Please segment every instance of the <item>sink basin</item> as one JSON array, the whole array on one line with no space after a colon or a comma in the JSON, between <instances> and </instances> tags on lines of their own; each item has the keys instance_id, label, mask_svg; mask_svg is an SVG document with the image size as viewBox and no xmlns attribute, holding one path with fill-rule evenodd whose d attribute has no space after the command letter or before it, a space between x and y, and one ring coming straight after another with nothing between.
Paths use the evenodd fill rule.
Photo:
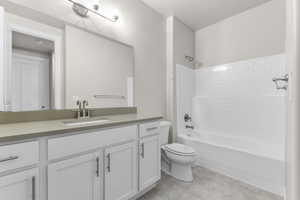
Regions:
<instances>
[{"instance_id":1,"label":"sink basin","mask_svg":"<svg viewBox=\"0 0 300 200\"><path fill-rule=\"evenodd\" d=\"M83 125L98 124L110 122L110 120L106 119L96 119L92 120L91 119L87 120L77 120L69 121L65 121L62 123L68 126L78 126Z\"/></svg>"}]
</instances>

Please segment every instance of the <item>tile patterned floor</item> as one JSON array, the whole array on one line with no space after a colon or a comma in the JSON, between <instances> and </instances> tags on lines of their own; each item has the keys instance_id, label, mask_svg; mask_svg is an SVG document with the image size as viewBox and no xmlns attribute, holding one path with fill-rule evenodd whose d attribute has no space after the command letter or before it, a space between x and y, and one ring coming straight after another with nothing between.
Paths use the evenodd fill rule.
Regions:
<instances>
[{"instance_id":1,"label":"tile patterned floor","mask_svg":"<svg viewBox=\"0 0 300 200\"><path fill-rule=\"evenodd\" d=\"M138 200L283 200L282 198L276 195L266 192L243 183L225 176L200 167L193 168L194 178L194 183L186 183L180 182L173 178L167 175L163 175L161 180L157 187L156 187Z\"/></svg>"}]
</instances>

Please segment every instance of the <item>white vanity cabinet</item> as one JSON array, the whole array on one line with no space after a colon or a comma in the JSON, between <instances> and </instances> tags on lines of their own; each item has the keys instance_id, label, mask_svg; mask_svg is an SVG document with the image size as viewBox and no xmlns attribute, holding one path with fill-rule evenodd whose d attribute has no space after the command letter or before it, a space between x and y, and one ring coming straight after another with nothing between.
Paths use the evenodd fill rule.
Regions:
<instances>
[{"instance_id":1,"label":"white vanity cabinet","mask_svg":"<svg viewBox=\"0 0 300 200\"><path fill-rule=\"evenodd\" d=\"M50 162L55 162L48 165L48 200L101 200L104 198L107 200L126 200L137 194L137 178L138 174L137 161L137 151L138 129L137 125L128 126L101 130L88 131L63 137L52 138L48 140L48 158ZM84 152L92 152L86 154Z\"/></svg>"},{"instance_id":2,"label":"white vanity cabinet","mask_svg":"<svg viewBox=\"0 0 300 200\"><path fill-rule=\"evenodd\" d=\"M156 183L160 178L160 159L159 128L158 123L151 122L143 124L127 125L112 128L98 129L76 132L68 134L37 138L33 141L28 142L24 141L17 144L8 144L0 146L0 200L94 200L129 200L134 199Z\"/></svg>"},{"instance_id":3,"label":"white vanity cabinet","mask_svg":"<svg viewBox=\"0 0 300 200\"><path fill-rule=\"evenodd\" d=\"M48 165L48 200L102 200L103 193L102 189L103 177L101 172L102 168L102 154L98 152L87 154L87 155L80 156L66 160L52 164Z\"/></svg>"},{"instance_id":4,"label":"white vanity cabinet","mask_svg":"<svg viewBox=\"0 0 300 200\"><path fill-rule=\"evenodd\" d=\"M16 144L6 145L0 146L0 173L5 174L5 175L0 176L0 199L7 200L39 200L39 171L35 165L39 163L39 153L38 142L28 142Z\"/></svg>"},{"instance_id":5,"label":"white vanity cabinet","mask_svg":"<svg viewBox=\"0 0 300 200\"><path fill-rule=\"evenodd\" d=\"M0 177L0 199L3 200L39 200L38 193L39 189L38 170L36 169L30 169L32 170L27 170L22 172L14 173L15 174Z\"/></svg>"},{"instance_id":6,"label":"white vanity cabinet","mask_svg":"<svg viewBox=\"0 0 300 200\"><path fill-rule=\"evenodd\" d=\"M137 142L136 141L128 143L122 145L114 146L106 149L105 152L105 200L126 200L134 196L137 192L137 178L138 174L137 165Z\"/></svg>"},{"instance_id":7,"label":"white vanity cabinet","mask_svg":"<svg viewBox=\"0 0 300 200\"><path fill-rule=\"evenodd\" d=\"M2 173L10 170L19 169L27 166L31 166L37 164L39 161L39 144L36 140L32 142L27 142L23 143L6 145L0 146L0 173Z\"/></svg>"},{"instance_id":8,"label":"white vanity cabinet","mask_svg":"<svg viewBox=\"0 0 300 200\"><path fill-rule=\"evenodd\" d=\"M160 145L159 124L160 123L156 122L141 124L139 132L140 137L139 142L139 156L140 154L139 161L139 190L141 191L149 187L157 182L161 177L161 160Z\"/></svg>"},{"instance_id":9,"label":"white vanity cabinet","mask_svg":"<svg viewBox=\"0 0 300 200\"><path fill-rule=\"evenodd\" d=\"M140 171L139 180L139 186L140 190L143 190L150 186L159 180L161 176L160 167L161 166L160 161L160 152L159 137L157 134L156 136L152 136L140 139L140 150L139 169L140 167L139 173Z\"/></svg>"}]
</instances>

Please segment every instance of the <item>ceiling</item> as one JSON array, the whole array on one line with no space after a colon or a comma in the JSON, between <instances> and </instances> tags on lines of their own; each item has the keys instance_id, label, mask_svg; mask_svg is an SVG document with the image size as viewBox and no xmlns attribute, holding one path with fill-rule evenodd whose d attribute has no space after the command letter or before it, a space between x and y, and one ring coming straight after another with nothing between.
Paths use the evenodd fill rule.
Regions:
<instances>
[{"instance_id":1,"label":"ceiling","mask_svg":"<svg viewBox=\"0 0 300 200\"><path fill-rule=\"evenodd\" d=\"M13 32L12 39L13 40L12 43L14 48L15 48L32 51L40 53L48 54L53 52L54 50L54 43L55 42L44 39L28 35L17 32Z\"/></svg>"},{"instance_id":2,"label":"ceiling","mask_svg":"<svg viewBox=\"0 0 300 200\"><path fill-rule=\"evenodd\" d=\"M180 20L193 29L197 30L207 26L215 23L221 20L232 16L267 2L271 0L142 0L144 3L165 16L176 16Z\"/></svg>"}]
</instances>

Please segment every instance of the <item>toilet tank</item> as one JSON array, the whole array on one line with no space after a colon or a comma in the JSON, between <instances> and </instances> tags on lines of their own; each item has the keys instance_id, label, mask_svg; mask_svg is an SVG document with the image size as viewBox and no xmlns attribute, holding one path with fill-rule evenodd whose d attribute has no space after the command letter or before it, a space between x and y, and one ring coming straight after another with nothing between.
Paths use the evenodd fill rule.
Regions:
<instances>
[{"instance_id":1,"label":"toilet tank","mask_svg":"<svg viewBox=\"0 0 300 200\"><path fill-rule=\"evenodd\" d=\"M161 121L160 124L160 145L163 145L168 144L169 136L169 131L171 126L171 122L167 121Z\"/></svg>"}]
</instances>

